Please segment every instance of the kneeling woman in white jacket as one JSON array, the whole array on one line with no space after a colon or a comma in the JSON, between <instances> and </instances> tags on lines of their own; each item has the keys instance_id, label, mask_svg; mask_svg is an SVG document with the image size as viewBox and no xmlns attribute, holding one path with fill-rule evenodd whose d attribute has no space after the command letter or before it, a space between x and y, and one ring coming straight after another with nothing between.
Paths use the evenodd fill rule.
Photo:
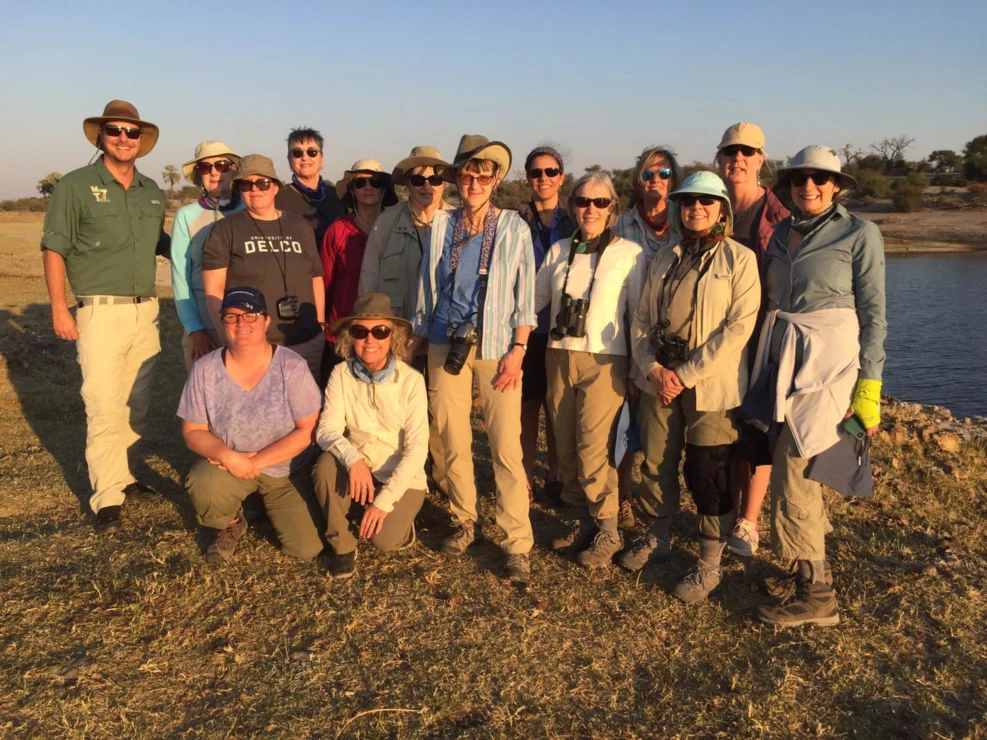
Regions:
<instances>
[{"instance_id":1,"label":"kneeling woman in white jacket","mask_svg":"<svg viewBox=\"0 0 987 740\"><path fill-rule=\"evenodd\" d=\"M617 526L619 506L617 476L612 457L616 424L634 368L629 356L630 318L642 289L646 265L642 247L611 232L620 202L608 175L596 173L583 176L574 184L568 204L579 230L570 238L554 243L536 277L536 311L551 303L552 321L546 357L548 385L547 396L564 487L562 497L573 509L571 532L553 542L553 549L578 548L578 561L588 569L608 565L623 545Z\"/></svg>"}]
</instances>

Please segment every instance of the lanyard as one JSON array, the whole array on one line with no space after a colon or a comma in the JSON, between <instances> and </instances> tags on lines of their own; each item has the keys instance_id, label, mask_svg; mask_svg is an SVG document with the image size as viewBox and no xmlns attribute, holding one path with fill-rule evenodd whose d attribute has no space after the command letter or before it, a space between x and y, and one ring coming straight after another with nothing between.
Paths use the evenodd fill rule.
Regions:
<instances>
[{"instance_id":1,"label":"lanyard","mask_svg":"<svg viewBox=\"0 0 987 740\"><path fill-rule=\"evenodd\" d=\"M483 223L480 259L477 272L479 279L479 289L477 305L475 313L478 319L477 328L479 332L485 298L494 242L496 234L497 218L491 205L488 210ZM465 214L460 210L453 233L453 243L450 256L451 287L450 292L450 310L455 293L456 278L464 246L472 237L466 234L465 220Z\"/></svg>"},{"instance_id":2,"label":"lanyard","mask_svg":"<svg viewBox=\"0 0 987 740\"><path fill-rule=\"evenodd\" d=\"M285 296L287 296L288 291L286 275L287 271L287 257L284 251L284 238L280 220L280 211L278 211L277 224L278 222L279 243L279 248L283 256L280 261L275 254L274 256L282 276ZM249 211L246 211L254 225L258 230L261 236L269 237L260 227Z\"/></svg>"},{"instance_id":3,"label":"lanyard","mask_svg":"<svg viewBox=\"0 0 987 740\"><path fill-rule=\"evenodd\" d=\"M602 261L605 249L609 244L612 239L612 234L608 228L599 237L600 241L597 253L597 259L595 264L591 269L591 276L587 293L587 299L591 299L593 286L595 282L596 274ZM567 294L567 286L571 267L577 252L576 248L578 244L581 233L577 231L570 239L570 250L566 266L566 271L562 287L562 295Z\"/></svg>"},{"instance_id":4,"label":"lanyard","mask_svg":"<svg viewBox=\"0 0 987 740\"><path fill-rule=\"evenodd\" d=\"M664 282L659 298L659 322L663 333L670 323L667 316L671 303L686 277L696 264L700 265L699 273L695 283L693 295L693 311L695 311L698 295L698 290L700 281L710 268L712 263L712 255L705 265L701 265L702 255L706 253L697 249L695 253L691 252L676 258L669 271L671 279ZM689 332L686 342L691 342L692 336L692 327L690 321Z\"/></svg>"}]
</instances>

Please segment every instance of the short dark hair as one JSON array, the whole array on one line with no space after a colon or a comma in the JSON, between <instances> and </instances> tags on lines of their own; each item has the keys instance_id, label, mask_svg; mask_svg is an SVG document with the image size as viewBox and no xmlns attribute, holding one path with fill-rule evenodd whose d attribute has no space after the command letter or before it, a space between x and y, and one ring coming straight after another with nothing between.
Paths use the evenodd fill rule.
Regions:
<instances>
[{"instance_id":1,"label":"short dark hair","mask_svg":"<svg viewBox=\"0 0 987 740\"><path fill-rule=\"evenodd\" d=\"M293 145L300 144L306 141L311 140L316 142L320 151L324 150L324 139L318 130L312 128L300 127L291 130L287 139L287 143L289 150Z\"/></svg>"}]
</instances>

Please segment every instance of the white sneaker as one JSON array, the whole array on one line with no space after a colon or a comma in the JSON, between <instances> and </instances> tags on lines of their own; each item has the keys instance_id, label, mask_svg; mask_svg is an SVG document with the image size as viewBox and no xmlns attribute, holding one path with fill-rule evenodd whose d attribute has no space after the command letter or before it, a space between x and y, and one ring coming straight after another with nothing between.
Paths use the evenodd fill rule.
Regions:
<instances>
[{"instance_id":1,"label":"white sneaker","mask_svg":"<svg viewBox=\"0 0 987 740\"><path fill-rule=\"evenodd\" d=\"M759 547L759 531L755 522L751 522L743 518L738 518L727 540L726 550L739 557L754 557Z\"/></svg>"}]
</instances>

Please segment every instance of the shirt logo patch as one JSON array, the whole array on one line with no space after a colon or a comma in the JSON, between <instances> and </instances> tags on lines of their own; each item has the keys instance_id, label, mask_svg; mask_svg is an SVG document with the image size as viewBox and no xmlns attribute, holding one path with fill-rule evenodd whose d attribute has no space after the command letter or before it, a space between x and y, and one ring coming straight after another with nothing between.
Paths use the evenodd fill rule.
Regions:
<instances>
[{"instance_id":1,"label":"shirt logo patch","mask_svg":"<svg viewBox=\"0 0 987 740\"><path fill-rule=\"evenodd\" d=\"M152 205L160 205L160 201L156 200L152 200L150 201Z\"/></svg>"},{"instance_id":2,"label":"shirt logo patch","mask_svg":"<svg viewBox=\"0 0 987 740\"><path fill-rule=\"evenodd\" d=\"M97 186L91 186L91 191L97 203L108 203L108 196L107 198L108 190L105 188L100 188Z\"/></svg>"}]
</instances>

